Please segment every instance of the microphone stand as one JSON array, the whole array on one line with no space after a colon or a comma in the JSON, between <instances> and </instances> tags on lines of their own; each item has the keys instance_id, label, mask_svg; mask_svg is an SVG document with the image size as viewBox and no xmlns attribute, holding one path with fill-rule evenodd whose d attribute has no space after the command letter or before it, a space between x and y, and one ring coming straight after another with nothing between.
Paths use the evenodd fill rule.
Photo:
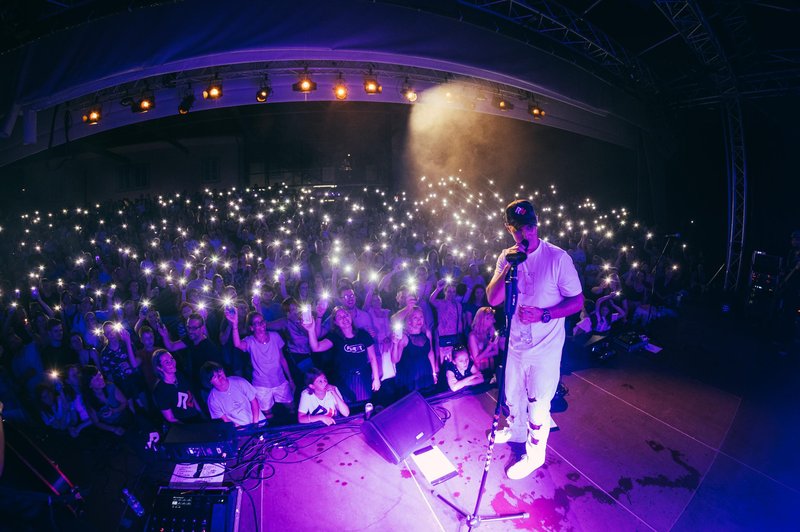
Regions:
<instances>
[{"instance_id":1,"label":"microphone stand","mask_svg":"<svg viewBox=\"0 0 800 532\"><path fill-rule=\"evenodd\" d=\"M653 276L653 280L650 292L650 297L648 303L648 310L647 321L644 327L645 331L649 330L652 317L653 305L653 301L655 289L658 267L672 241L673 235L666 235L667 240L663 248L652 269L651 274Z\"/></svg>"},{"instance_id":2,"label":"microphone stand","mask_svg":"<svg viewBox=\"0 0 800 532\"><path fill-rule=\"evenodd\" d=\"M493 457L496 433L503 405L505 401L504 397L505 381L505 363L498 367L498 394L495 411L493 416L486 454L486 458L474 510L471 514L465 511L439 494L432 491L439 499L453 509L465 520L469 531L480 526L480 522L490 522L515 519L524 519L531 515L527 512L523 512L511 514L499 514L482 516L478 514L484 493L489 470ZM517 286L517 266L526 259L526 255L522 253L517 253L514 261L509 260L510 268L505 277L505 309L506 317L504 339L504 348L507 357L509 345L511 321L516 309L518 293Z\"/></svg>"}]
</instances>

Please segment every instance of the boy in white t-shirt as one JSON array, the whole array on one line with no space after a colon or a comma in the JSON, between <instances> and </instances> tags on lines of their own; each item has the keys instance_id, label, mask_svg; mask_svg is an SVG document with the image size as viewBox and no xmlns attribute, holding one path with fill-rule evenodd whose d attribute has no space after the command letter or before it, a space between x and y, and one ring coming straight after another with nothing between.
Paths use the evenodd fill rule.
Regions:
<instances>
[{"instance_id":1,"label":"boy in white t-shirt","mask_svg":"<svg viewBox=\"0 0 800 532\"><path fill-rule=\"evenodd\" d=\"M234 376L228 377L225 373L223 367L216 363L208 361L200 369L200 377L204 386L211 388L207 402L211 418L234 423L237 427L265 420L264 416L260 409L255 390L251 384L244 378Z\"/></svg>"},{"instance_id":2,"label":"boy in white t-shirt","mask_svg":"<svg viewBox=\"0 0 800 532\"><path fill-rule=\"evenodd\" d=\"M337 387L328 383L327 378L323 372L316 368L311 368L306 374L306 382L308 389L303 391L300 396L298 412L298 423L311 423L320 421L327 425L335 424L334 416L338 413L345 417L349 415L350 411Z\"/></svg>"}]
</instances>

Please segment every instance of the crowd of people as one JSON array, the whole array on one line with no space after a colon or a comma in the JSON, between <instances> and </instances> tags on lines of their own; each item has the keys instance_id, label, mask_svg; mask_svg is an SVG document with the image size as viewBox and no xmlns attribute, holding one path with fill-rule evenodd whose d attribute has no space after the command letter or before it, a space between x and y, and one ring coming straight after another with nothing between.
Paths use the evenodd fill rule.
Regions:
<instances>
[{"instance_id":1,"label":"crowd of people","mask_svg":"<svg viewBox=\"0 0 800 532\"><path fill-rule=\"evenodd\" d=\"M502 345L503 308L490 306L486 289L507 236L502 229L503 200L491 182L479 191L455 176L435 181L422 179L420 196L372 188L288 187L284 185L255 189L208 190L21 214L1 227L0 334L2 353L0 384L5 417L41 424L69 437L106 432L119 436L139 427L222 419L240 426L260 421L329 424L367 402L387 404L415 389L426 394L489 383ZM601 332L674 314L686 292L700 289L704 282L703 265L681 241L666 246L624 208L602 212L590 199L563 202L553 186L542 192L514 191L536 203L540 238L566 250L575 267L585 296L584 310L569 321L569 334Z\"/></svg>"}]
</instances>

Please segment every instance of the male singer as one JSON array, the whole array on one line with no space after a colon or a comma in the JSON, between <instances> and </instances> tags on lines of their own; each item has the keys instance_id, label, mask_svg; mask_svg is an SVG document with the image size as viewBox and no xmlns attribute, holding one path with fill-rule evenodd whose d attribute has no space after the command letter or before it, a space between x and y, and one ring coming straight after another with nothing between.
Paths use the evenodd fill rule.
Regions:
<instances>
[{"instance_id":1,"label":"male singer","mask_svg":"<svg viewBox=\"0 0 800 532\"><path fill-rule=\"evenodd\" d=\"M509 409L508 427L496 433L496 442L526 442L526 455L507 469L509 479L523 479L544 464L547 440L550 429L550 403L556 392L560 375L560 361L565 338L564 318L581 310L584 301L578 276L570 256L558 247L540 239L538 233L538 220L532 204L525 200L515 200L507 206L505 214L505 229L514 237L515 245L502 251L498 258L494 275L486 290L489 303L494 307L505 300L504 280L511 266L507 256L513 261L523 258L522 253L527 255L518 267L518 294L516 311L512 319L505 375L506 403Z\"/></svg>"}]
</instances>

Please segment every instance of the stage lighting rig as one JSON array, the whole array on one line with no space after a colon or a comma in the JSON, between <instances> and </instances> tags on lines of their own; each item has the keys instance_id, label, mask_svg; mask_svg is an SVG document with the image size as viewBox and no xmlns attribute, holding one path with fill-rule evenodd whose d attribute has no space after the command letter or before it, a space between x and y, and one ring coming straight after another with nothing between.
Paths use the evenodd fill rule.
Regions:
<instances>
[{"instance_id":1,"label":"stage lighting rig","mask_svg":"<svg viewBox=\"0 0 800 532\"><path fill-rule=\"evenodd\" d=\"M493 100L493 105L502 111L513 110L514 106L507 98L500 96L496 96Z\"/></svg>"},{"instance_id":2,"label":"stage lighting rig","mask_svg":"<svg viewBox=\"0 0 800 532\"><path fill-rule=\"evenodd\" d=\"M82 121L87 124L92 125L96 125L101 120L102 116L102 106L98 103L94 103L87 111L86 113L82 115Z\"/></svg>"},{"instance_id":3,"label":"stage lighting rig","mask_svg":"<svg viewBox=\"0 0 800 532\"><path fill-rule=\"evenodd\" d=\"M412 103L417 102L418 94L411 84L409 82L408 78L406 78L401 90L402 95L408 102Z\"/></svg>"},{"instance_id":4,"label":"stage lighting rig","mask_svg":"<svg viewBox=\"0 0 800 532\"><path fill-rule=\"evenodd\" d=\"M208 86L203 92L203 98L206 99L217 100L223 96L223 85L221 80L219 80L218 76L214 76L216 77L210 82Z\"/></svg>"},{"instance_id":5,"label":"stage lighting rig","mask_svg":"<svg viewBox=\"0 0 800 532\"><path fill-rule=\"evenodd\" d=\"M529 104L528 109L529 114L533 116L534 120L539 120L545 117L546 112L534 101Z\"/></svg>"},{"instance_id":6,"label":"stage lighting rig","mask_svg":"<svg viewBox=\"0 0 800 532\"><path fill-rule=\"evenodd\" d=\"M376 77L370 72L364 79L364 90L367 95L374 95L382 93L382 87L379 83Z\"/></svg>"},{"instance_id":7,"label":"stage lighting rig","mask_svg":"<svg viewBox=\"0 0 800 532\"><path fill-rule=\"evenodd\" d=\"M272 89L270 85L267 77L266 76L260 87L256 93L256 101L260 103L265 103L272 93Z\"/></svg>"},{"instance_id":8,"label":"stage lighting rig","mask_svg":"<svg viewBox=\"0 0 800 532\"><path fill-rule=\"evenodd\" d=\"M189 90L183 97L180 102L178 108L179 114L184 115L188 114L193 106L195 101L195 97L193 93Z\"/></svg>"},{"instance_id":9,"label":"stage lighting rig","mask_svg":"<svg viewBox=\"0 0 800 532\"><path fill-rule=\"evenodd\" d=\"M141 94L139 99L132 102L131 107L132 112L137 113L145 113L156 107L155 106L155 100L153 90L145 89Z\"/></svg>"},{"instance_id":10,"label":"stage lighting rig","mask_svg":"<svg viewBox=\"0 0 800 532\"><path fill-rule=\"evenodd\" d=\"M339 75L333 86L334 97L338 100L345 100L348 95L348 88L343 77L340 72Z\"/></svg>"},{"instance_id":11,"label":"stage lighting rig","mask_svg":"<svg viewBox=\"0 0 800 532\"><path fill-rule=\"evenodd\" d=\"M300 77L298 81L292 85L292 90L299 93L307 94L313 91L317 90L317 83L311 80L307 68Z\"/></svg>"}]
</instances>

